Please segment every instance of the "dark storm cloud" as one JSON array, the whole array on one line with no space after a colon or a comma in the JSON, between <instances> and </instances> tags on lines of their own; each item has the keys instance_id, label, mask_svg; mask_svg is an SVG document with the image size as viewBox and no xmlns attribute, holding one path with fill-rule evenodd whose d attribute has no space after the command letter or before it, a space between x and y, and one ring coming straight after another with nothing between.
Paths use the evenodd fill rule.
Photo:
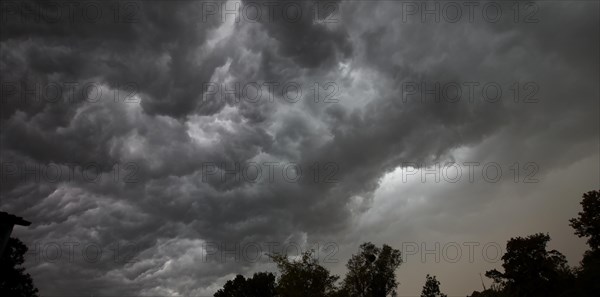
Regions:
<instances>
[{"instance_id":1,"label":"dark storm cloud","mask_svg":"<svg viewBox=\"0 0 600 297\"><path fill-rule=\"evenodd\" d=\"M68 13L69 2L21 1L7 1L2 4L6 12L16 10L16 13L5 12L2 31L3 45L13 42L22 41L17 45L6 48L6 63L15 63L12 59L25 63L14 67L21 70L4 79L8 81L36 80L40 83L47 83L46 79L52 78L60 83L98 78L103 82L118 88L129 82L136 84L138 93L145 95L143 104L147 112L180 116L193 109L203 81L208 81L214 68L224 63L223 56L210 54L206 57L197 57L197 51L206 38L206 32L219 24L217 19L202 19L201 1L180 1L176 4L165 1L157 1L150 3L143 1L130 1L123 3L104 1L90 3L100 11L100 18L85 18L87 10L84 2L72 9L72 14ZM39 16L51 10L57 2L63 9L57 22ZM22 17L21 11L32 11L31 16ZM10 101L17 101L12 98L6 98Z\"/></svg>"},{"instance_id":2,"label":"dark storm cloud","mask_svg":"<svg viewBox=\"0 0 600 297\"><path fill-rule=\"evenodd\" d=\"M308 68L320 68L334 64L338 59L348 57L352 52L352 46L348 38L348 34L343 27L332 28L318 22L327 22L336 23L340 21L339 14L339 1L318 2L314 1L283 1L279 3L265 0L257 1L245 1L254 8L260 8L261 22L269 35L278 41L277 47L279 55L291 59L300 66ZM250 17L249 11L245 17Z\"/></svg>"},{"instance_id":3,"label":"dark storm cloud","mask_svg":"<svg viewBox=\"0 0 600 297\"><path fill-rule=\"evenodd\" d=\"M347 228L367 210L383 175L406 162L429 164L454 159L453 149L480 146L470 157L482 161L537 161L543 173L593 155L598 134L597 117L598 14L597 3L540 3L539 23L512 23L510 17L496 24L480 20L453 24L422 22L417 18L403 23L401 2L346 1L333 3L338 8L335 23L322 22L332 16L323 6L314 17L315 2L305 1L292 2L304 12L299 20L291 22L278 13L273 20L231 22L219 14L207 16L205 1L136 1L135 22L113 22L49 24L26 21L10 16L1 30L2 81L16 88L2 95L1 162L17 167L3 167L2 208L35 222L33 228L21 232L28 243L71 242L94 243L107 251L98 263L79 258L71 262L31 263L31 273L44 294L65 294L64 288L114 295L137 294L185 294L208 295L231 274L252 271L257 263L202 260L206 242L278 242L333 238L344 231L350 240L359 236ZM473 83L497 82L505 91L498 103L482 101L436 102L404 101L406 83ZM205 81L230 88L236 84L279 82L273 90L274 101L225 100L214 94L207 94ZM447 199L429 207L428 214L450 216L487 204L486 198L474 202L460 193L471 193L459 187ZM21 89L21 82L45 87L50 83L78 82L71 100L66 92L61 103L37 100ZM265 166L259 183L219 178L219 171L276 161L276 179L270 182ZM508 90L515 81L534 81L540 86L539 103L514 103ZM338 104L314 103L310 86L333 80L340 88ZM110 247L117 243L135 243L133 263L113 261ZM285 101L283 83L296 82L306 90L298 102ZM303 169L303 178L296 182L282 179L282 167L293 163ZM38 173L51 167L76 173L53 180ZM102 93L97 101L88 102L85 83L94 83ZM244 1L240 7L256 4L267 12L264 2ZM132 82L136 96L125 100ZM357 214L352 206L354 200L363 202ZM12 174L15 169L40 175ZM315 163L322 174L314 179ZM96 172L85 172L90 163ZM332 180L324 180L333 171Z\"/></svg>"}]
</instances>

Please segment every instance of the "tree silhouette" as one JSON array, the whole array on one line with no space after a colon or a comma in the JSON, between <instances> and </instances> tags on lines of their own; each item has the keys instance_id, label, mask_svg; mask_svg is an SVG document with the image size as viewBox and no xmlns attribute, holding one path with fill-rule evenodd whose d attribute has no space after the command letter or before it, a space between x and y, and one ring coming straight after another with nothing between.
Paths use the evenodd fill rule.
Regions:
<instances>
[{"instance_id":1,"label":"tree silhouette","mask_svg":"<svg viewBox=\"0 0 600 297\"><path fill-rule=\"evenodd\" d=\"M570 286L570 282L573 277L569 268L566 264L566 258L559 252L555 250L547 251L546 246L551 237L546 234L538 233L524 238L520 237L512 238L508 241L505 255L502 256L504 272L503 274L495 269L486 272L486 276L491 278L505 290L509 294L516 297L525 296L529 297L536 296L561 296L562 292Z\"/></svg>"},{"instance_id":2,"label":"tree silhouette","mask_svg":"<svg viewBox=\"0 0 600 297\"><path fill-rule=\"evenodd\" d=\"M430 276L428 273L426 276L426 282L422 290L421 297L447 297L447 295L442 293L441 292L439 287L440 283L436 278L436 276Z\"/></svg>"},{"instance_id":3,"label":"tree silhouette","mask_svg":"<svg viewBox=\"0 0 600 297\"><path fill-rule=\"evenodd\" d=\"M525 297L600 296L600 215L600 191L593 190L584 194L581 203L583 210L569 222L579 237L586 237L590 250L586 251L580 267L574 271L568 267L565 256L556 250L547 251L547 245L550 240L550 235L539 233L525 237L510 238L506 246L506 252L502 257L504 273L495 269L485 272L486 277L492 278L494 282L491 287L480 292L474 291L470 297ZM327 297L377 297L396 296L397 283L394 272L402 263L401 252L385 244L380 248L369 242L360 245L360 252L352 256L346 265L348 271L339 289L334 285L339 278L333 275L325 268L318 264L311 251L302 254L299 260L291 261L284 255L271 255L281 273L276 283L273 273L258 273L247 279L240 275L226 283L224 288L215 293L214 297L253 297L258 296L297 297L304 296ZM15 268L18 277L24 279L13 283L26 283L19 288L31 293L20 294L5 290L5 280L1 281L3 296L36 296L37 290L33 286L29 275L23 275L23 268ZM420 297L447 297L439 290L440 283L435 277L428 274ZM21 242L11 237L11 267L15 267L23 263L23 255L27 249ZM3 261L3 276L5 268Z\"/></svg>"},{"instance_id":4,"label":"tree silhouette","mask_svg":"<svg viewBox=\"0 0 600 297\"><path fill-rule=\"evenodd\" d=\"M325 297L332 296L337 293L335 283L339 277L330 274L329 270L318 264L317 260L313 256L314 251L308 251L303 253L298 261L290 261L287 256L279 254L271 255L271 257L279 268L281 274L278 280L277 293L282 296L291 297L300 297L304 296Z\"/></svg>"},{"instance_id":5,"label":"tree silhouette","mask_svg":"<svg viewBox=\"0 0 600 297\"><path fill-rule=\"evenodd\" d=\"M591 249L592 250L596 250L600 249L600 191L590 191L582 195L583 199L581 203L583 211L578 214L579 216L570 220L570 226L576 230L574 233L580 237L588 237L587 242Z\"/></svg>"},{"instance_id":6,"label":"tree silhouette","mask_svg":"<svg viewBox=\"0 0 600 297\"><path fill-rule=\"evenodd\" d=\"M492 284L491 288L485 290L481 292L475 291L469 296L471 297L512 297L507 293L506 293L503 287L498 285L499 284Z\"/></svg>"},{"instance_id":7,"label":"tree silhouette","mask_svg":"<svg viewBox=\"0 0 600 297\"><path fill-rule=\"evenodd\" d=\"M25 273L25 268L21 267L24 262L24 255L28 249L23 242L16 238L9 238L7 245L0 261L0 296L23 297L38 297L38 290L34 285L31 276L27 273Z\"/></svg>"},{"instance_id":8,"label":"tree silhouette","mask_svg":"<svg viewBox=\"0 0 600 297\"><path fill-rule=\"evenodd\" d=\"M402 263L401 254L399 250L393 249L389 246L384 244L382 248L377 247L373 244L368 242L361 245L359 253L351 257L346 266L348 270L347 274L343 282L342 292L348 296L367 297L384 297L390 295L395 296L398 283L395 277L395 271Z\"/></svg>"},{"instance_id":9,"label":"tree silhouette","mask_svg":"<svg viewBox=\"0 0 600 297\"><path fill-rule=\"evenodd\" d=\"M276 296L276 289L275 276L271 273L261 272L259 273L255 273L252 278L245 279L243 275L237 275L235 279L227 281L223 288L218 291L214 294L214 297L272 297Z\"/></svg>"},{"instance_id":10,"label":"tree silhouette","mask_svg":"<svg viewBox=\"0 0 600 297\"><path fill-rule=\"evenodd\" d=\"M583 199L581 203L583 211L578 213L578 217L570 220L570 226L575 229L575 234L581 237L588 237L587 243L590 248L584 255L581 265L577 272L579 295L590 296L596 296L600 295L600 282L597 281L600 279L600 191L593 190L583 194Z\"/></svg>"}]
</instances>

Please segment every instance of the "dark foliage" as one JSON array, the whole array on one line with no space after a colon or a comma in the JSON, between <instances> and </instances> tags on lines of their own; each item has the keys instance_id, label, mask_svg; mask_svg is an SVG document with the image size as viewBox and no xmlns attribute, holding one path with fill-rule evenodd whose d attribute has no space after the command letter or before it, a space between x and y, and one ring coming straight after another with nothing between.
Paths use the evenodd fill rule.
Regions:
<instances>
[{"instance_id":1,"label":"dark foliage","mask_svg":"<svg viewBox=\"0 0 600 297\"><path fill-rule=\"evenodd\" d=\"M577 292L579 296L599 296L600 294L600 262L600 190L597 191L590 191L584 194L581 203L582 209L577 218L570 219L570 224L575 230L575 234L581 237L588 237L587 242L591 250L586 251L577 271Z\"/></svg>"},{"instance_id":2,"label":"dark foliage","mask_svg":"<svg viewBox=\"0 0 600 297\"><path fill-rule=\"evenodd\" d=\"M313 252L309 251L301 255L301 259L297 261L290 261L287 256L281 255L272 255L271 257L277 265L281 274L278 280L277 292L280 296L299 297L305 296L324 297L333 296L336 292L335 282L338 280L338 276L331 275L329 271L318 263L317 259L313 257Z\"/></svg>"},{"instance_id":3,"label":"dark foliage","mask_svg":"<svg viewBox=\"0 0 600 297\"><path fill-rule=\"evenodd\" d=\"M389 245L384 245L380 248L369 242L360 245L360 252L352 256L346 265L348 271L343 283L342 291L349 296L368 297L384 297L390 295L395 295L398 284L395 277L395 270L402 264L402 260L400 250L392 249Z\"/></svg>"},{"instance_id":4,"label":"dark foliage","mask_svg":"<svg viewBox=\"0 0 600 297\"><path fill-rule=\"evenodd\" d=\"M436 278L436 276L430 276L428 273L426 276L426 282L422 290L421 297L447 297L447 295L442 293L441 292L439 287L440 283Z\"/></svg>"},{"instance_id":5,"label":"dark foliage","mask_svg":"<svg viewBox=\"0 0 600 297\"><path fill-rule=\"evenodd\" d=\"M24 262L24 256L28 249L23 242L16 238L9 238L6 248L0 262L0 296L23 297L38 297L38 290L34 285L31 277L22 266Z\"/></svg>"},{"instance_id":6,"label":"dark foliage","mask_svg":"<svg viewBox=\"0 0 600 297\"><path fill-rule=\"evenodd\" d=\"M275 276L271 273L261 272L253 274L253 277L246 279L241 275L237 275L234 280L227 281L224 287L215 293L213 297L272 297L276 296L276 287Z\"/></svg>"},{"instance_id":7,"label":"dark foliage","mask_svg":"<svg viewBox=\"0 0 600 297\"><path fill-rule=\"evenodd\" d=\"M520 237L512 238L508 241L505 254L502 258L503 262L504 274L494 269L486 272L486 276L491 278L498 284L502 285L511 296L562 296L564 289L573 281L573 276L565 258L561 253L555 250L547 251L546 248L547 244L550 240L550 235L539 233L524 238Z\"/></svg>"},{"instance_id":8,"label":"dark foliage","mask_svg":"<svg viewBox=\"0 0 600 297\"><path fill-rule=\"evenodd\" d=\"M575 230L575 234L581 237L588 237L587 242L591 249L592 250L596 250L600 249L600 190L596 191L590 191L584 194L581 203L583 210L579 212L579 216L570 220L570 224Z\"/></svg>"}]
</instances>

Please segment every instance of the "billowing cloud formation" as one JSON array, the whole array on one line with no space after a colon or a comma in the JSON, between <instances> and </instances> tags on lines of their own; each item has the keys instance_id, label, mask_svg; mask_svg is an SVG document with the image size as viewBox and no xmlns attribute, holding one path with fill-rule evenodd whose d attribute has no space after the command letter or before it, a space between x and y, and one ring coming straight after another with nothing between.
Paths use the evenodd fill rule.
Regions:
<instances>
[{"instance_id":1,"label":"billowing cloud formation","mask_svg":"<svg viewBox=\"0 0 600 297\"><path fill-rule=\"evenodd\" d=\"M18 233L43 259L31 258L30 270L43 294L62 295L77 292L111 295L211 295L230 275L270 267L263 261L224 261L206 256L231 244L333 241L353 249L364 238L360 231L382 232L388 224L421 224L481 212L504 197L500 194L483 196L487 186L457 185L444 194L430 189L420 191L423 200L419 218L411 217L409 201L389 203L400 211L378 211L377 194L392 172L411 163L424 166L455 160L499 163L507 169L514 162L538 164L537 178L598 155L598 2L537 2L533 17L526 8L515 16L510 2L491 2L504 12L497 21L477 6L472 20L465 14L456 22L447 21L448 14L420 16L421 2L347 1L316 4L310 1L263 2L165 1L98 2L96 8L104 13L96 19L65 18L66 5L58 22L49 22L50 4L34 1L4 2L1 34L2 100L1 119L2 209L34 221L31 228ZM56 242L64 253L70 247L84 253L49 262ZM510 175L503 175L498 185L517 188ZM418 234L419 225L394 229L403 234ZM412 188L394 194L399 198L420 196ZM598 172L587 170L572 178L597 177ZM376 237L372 240L393 242L397 239Z\"/></svg>"}]
</instances>

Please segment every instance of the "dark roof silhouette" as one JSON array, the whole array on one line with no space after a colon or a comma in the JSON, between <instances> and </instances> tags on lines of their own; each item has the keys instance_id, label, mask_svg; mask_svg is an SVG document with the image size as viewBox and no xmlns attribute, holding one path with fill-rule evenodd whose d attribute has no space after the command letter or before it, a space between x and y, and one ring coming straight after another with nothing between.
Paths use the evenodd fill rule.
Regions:
<instances>
[{"instance_id":1,"label":"dark roof silhouette","mask_svg":"<svg viewBox=\"0 0 600 297\"><path fill-rule=\"evenodd\" d=\"M16 216L5 212L0 212L0 223L3 223L15 225L27 226L31 225L31 222L25 220L21 217Z\"/></svg>"}]
</instances>

